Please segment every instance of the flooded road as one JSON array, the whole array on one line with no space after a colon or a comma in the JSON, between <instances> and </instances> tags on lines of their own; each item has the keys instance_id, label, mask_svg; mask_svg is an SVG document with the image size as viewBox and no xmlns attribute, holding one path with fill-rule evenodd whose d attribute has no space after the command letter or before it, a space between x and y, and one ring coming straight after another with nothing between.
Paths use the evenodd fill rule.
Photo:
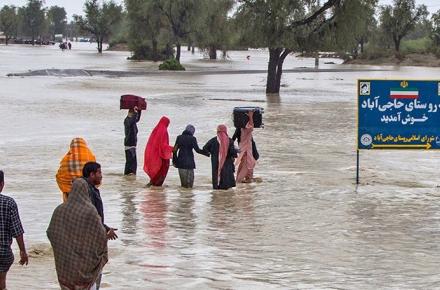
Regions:
<instances>
[{"instance_id":1,"label":"flooded road","mask_svg":"<svg viewBox=\"0 0 440 290\"><path fill-rule=\"evenodd\" d=\"M103 184L101 188L107 225L118 228L119 240L109 242L109 262L104 269L102 289L440 289L439 265L440 261L440 169L438 152L392 151L361 152L361 185L355 186L356 154L356 79L361 78L399 78L436 79L440 74L440 68L385 68L391 71L290 73L283 75L281 97L265 97L265 74L191 75L183 73L122 78L98 76L57 77L51 76L23 77L6 77L6 74L48 69L74 69L132 71L154 71L158 64L126 61L127 52L106 52L99 57L92 46L74 43L72 51L62 52L54 47L0 46L0 167L5 171L6 185L4 193L15 198L19 207L31 260L28 267L13 266L8 276L8 289L58 289L53 258L45 232L53 210L62 200L54 178L61 158L67 151L71 138L83 136L103 167ZM264 129L255 130L254 137L261 156L254 174L262 179L261 183L245 184L228 191L212 191L210 159L196 155L195 187L191 190L181 189L177 170L171 167L163 189L146 189L147 178L141 169L144 148L149 134L162 115L170 116L170 139L172 143L189 122L196 127L196 135L200 146L214 136L217 125L224 122L233 133L231 114L233 106L264 106ZM136 178L124 177L123 120L127 112L119 110L119 97L127 92L147 97L148 107L139 124L138 174ZM182 63L190 70L262 70L266 68L268 53L263 51L230 52L228 60L212 62L184 51ZM284 67L290 69L313 66L314 60L289 56ZM321 68L358 68L324 63Z\"/></svg>"}]
</instances>

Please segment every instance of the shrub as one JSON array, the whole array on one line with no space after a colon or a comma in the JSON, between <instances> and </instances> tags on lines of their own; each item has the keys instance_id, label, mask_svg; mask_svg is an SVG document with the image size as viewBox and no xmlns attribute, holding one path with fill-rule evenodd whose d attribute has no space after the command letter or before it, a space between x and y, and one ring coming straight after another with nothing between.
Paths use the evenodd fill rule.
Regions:
<instances>
[{"instance_id":1,"label":"shrub","mask_svg":"<svg viewBox=\"0 0 440 290\"><path fill-rule=\"evenodd\" d=\"M429 38L425 37L426 38L422 38L411 40L406 40L402 41L401 46L401 51L404 53L425 53L427 52L429 47L430 47L431 42Z\"/></svg>"},{"instance_id":2,"label":"shrub","mask_svg":"<svg viewBox=\"0 0 440 290\"><path fill-rule=\"evenodd\" d=\"M174 58L172 58L165 61L161 64L159 66L159 70L164 70L179 71L183 71L186 69Z\"/></svg>"}]
</instances>

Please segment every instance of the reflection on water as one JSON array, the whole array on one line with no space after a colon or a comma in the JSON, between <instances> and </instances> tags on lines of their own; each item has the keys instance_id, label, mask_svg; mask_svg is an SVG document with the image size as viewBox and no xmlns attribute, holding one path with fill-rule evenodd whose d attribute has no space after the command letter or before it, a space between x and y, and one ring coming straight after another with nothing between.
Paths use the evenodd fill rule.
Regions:
<instances>
[{"instance_id":1,"label":"reflection on water","mask_svg":"<svg viewBox=\"0 0 440 290\"><path fill-rule=\"evenodd\" d=\"M137 189L127 190L127 189L133 182L134 176L129 176L120 181L121 186L119 190L121 194L122 220L121 222L122 226L121 232L124 234L121 239L125 245L130 245L130 240L128 237L132 236L136 236L138 230L139 214L137 210L135 200L137 193Z\"/></svg>"},{"instance_id":2,"label":"reflection on water","mask_svg":"<svg viewBox=\"0 0 440 290\"><path fill-rule=\"evenodd\" d=\"M172 205L169 213L170 215L169 220L170 222L169 227L173 229L180 237L182 243L181 247L189 247L194 244L194 235L196 231L196 222L197 216L195 212L195 196L192 189L179 188L177 198L172 201Z\"/></svg>"},{"instance_id":3,"label":"reflection on water","mask_svg":"<svg viewBox=\"0 0 440 290\"><path fill-rule=\"evenodd\" d=\"M77 44L69 53L45 47L0 46L0 124L0 167L7 173L4 193L16 199L26 233L25 238L32 256L28 267L13 266L8 277L10 289L58 289L53 259L45 232L54 208L62 201L54 176L67 143L76 135L85 138L102 166L104 177L101 193L104 202L106 223L118 229L119 240L109 242L110 261L104 270L105 289L439 289L440 199L438 154L434 152L398 151L363 151L361 155L360 185L355 187L356 83L357 78L432 78L439 75L440 70L433 68L403 68L390 72L335 72L283 75L281 96L268 96L264 93L265 75L195 75L179 74L125 78L87 77L64 78L48 77L6 78L6 73L31 69L153 70L158 64L126 61L126 52L106 52L98 58L93 47ZM231 113L234 106L263 106L265 128L253 131L261 157L254 172L264 182L241 185L229 191L212 191L210 159L196 154L195 188L189 190L181 188L177 170L171 167L163 188L145 188L148 179L142 170L142 158L147 138L159 118L166 113L170 118L170 140L175 140L187 123L195 125L198 144L203 144L212 137L218 124L226 123L232 133ZM127 113L119 109L119 96L126 92L146 96L149 107L139 122L138 173L137 177L124 177L123 121ZM268 51L230 52L231 61L222 62L202 61L184 51L183 62L191 69L265 69L267 64ZM302 59L289 56L284 67L314 66L313 59Z\"/></svg>"},{"instance_id":4,"label":"reflection on water","mask_svg":"<svg viewBox=\"0 0 440 290\"><path fill-rule=\"evenodd\" d=\"M167 212L166 194L160 189L151 189L145 192L144 199L141 203L140 210L144 219L144 228L147 239L147 246L160 249L165 247L167 243L166 240L167 222L166 218Z\"/></svg>"}]
</instances>

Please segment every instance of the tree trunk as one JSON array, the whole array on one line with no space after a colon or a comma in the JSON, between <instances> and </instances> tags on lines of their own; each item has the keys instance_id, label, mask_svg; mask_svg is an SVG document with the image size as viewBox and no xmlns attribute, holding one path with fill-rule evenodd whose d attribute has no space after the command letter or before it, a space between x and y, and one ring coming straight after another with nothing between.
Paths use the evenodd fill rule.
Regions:
<instances>
[{"instance_id":1,"label":"tree trunk","mask_svg":"<svg viewBox=\"0 0 440 290\"><path fill-rule=\"evenodd\" d=\"M192 46L191 53L194 54L195 54L195 48L196 47Z\"/></svg>"},{"instance_id":2,"label":"tree trunk","mask_svg":"<svg viewBox=\"0 0 440 290\"><path fill-rule=\"evenodd\" d=\"M217 58L217 48L214 46L209 46L209 56L210 60L216 60Z\"/></svg>"},{"instance_id":3,"label":"tree trunk","mask_svg":"<svg viewBox=\"0 0 440 290\"><path fill-rule=\"evenodd\" d=\"M191 45L189 42L187 49L188 52L191 51Z\"/></svg>"},{"instance_id":4,"label":"tree trunk","mask_svg":"<svg viewBox=\"0 0 440 290\"><path fill-rule=\"evenodd\" d=\"M32 46L36 45L35 44L35 37L33 33L32 34Z\"/></svg>"},{"instance_id":5,"label":"tree trunk","mask_svg":"<svg viewBox=\"0 0 440 290\"><path fill-rule=\"evenodd\" d=\"M280 48L270 48L269 51L270 55L268 67L267 83L266 88L266 94L279 94L280 90L282 73L284 60L291 51L292 50Z\"/></svg>"},{"instance_id":6,"label":"tree trunk","mask_svg":"<svg viewBox=\"0 0 440 290\"><path fill-rule=\"evenodd\" d=\"M176 59L180 64L181 49L181 45L179 42L176 46Z\"/></svg>"},{"instance_id":7,"label":"tree trunk","mask_svg":"<svg viewBox=\"0 0 440 290\"><path fill-rule=\"evenodd\" d=\"M400 51L400 41L399 40L395 40L394 42L395 48L395 50L398 54Z\"/></svg>"},{"instance_id":8,"label":"tree trunk","mask_svg":"<svg viewBox=\"0 0 440 290\"><path fill-rule=\"evenodd\" d=\"M8 45L9 41L10 38L7 36L5 38L5 45Z\"/></svg>"},{"instance_id":9,"label":"tree trunk","mask_svg":"<svg viewBox=\"0 0 440 290\"><path fill-rule=\"evenodd\" d=\"M360 53L363 54L364 52L364 40L361 40L360 45Z\"/></svg>"},{"instance_id":10,"label":"tree trunk","mask_svg":"<svg viewBox=\"0 0 440 290\"><path fill-rule=\"evenodd\" d=\"M152 47L153 61L155 61L155 62L159 60L158 47L158 42L154 37L152 40Z\"/></svg>"},{"instance_id":11,"label":"tree trunk","mask_svg":"<svg viewBox=\"0 0 440 290\"><path fill-rule=\"evenodd\" d=\"M279 94L279 87L277 87L277 69L280 56L282 49L280 48L269 48L269 52L270 56L268 66L267 80L266 89L266 93L269 94Z\"/></svg>"},{"instance_id":12,"label":"tree trunk","mask_svg":"<svg viewBox=\"0 0 440 290\"><path fill-rule=\"evenodd\" d=\"M98 48L98 53L100 53L101 55L102 51L102 46L103 40L98 38L97 40Z\"/></svg>"},{"instance_id":13,"label":"tree trunk","mask_svg":"<svg viewBox=\"0 0 440 290\"><path fill-rule=\"evenodd\" d=\"M315 52L315 69L318 69L319 67L319 52Z\"/></svg>"},{"instance_id":14,"label":"tree trunk","mask_svg":"<svg viewBox=\"0 0 440 290\"><path fill-rule=\"evenodd\" d=\"M401 38L398 36L394 36L393 38L394 44L396 55L399 55L400 53L400 46Z\"/></svg>"}]
</instances>

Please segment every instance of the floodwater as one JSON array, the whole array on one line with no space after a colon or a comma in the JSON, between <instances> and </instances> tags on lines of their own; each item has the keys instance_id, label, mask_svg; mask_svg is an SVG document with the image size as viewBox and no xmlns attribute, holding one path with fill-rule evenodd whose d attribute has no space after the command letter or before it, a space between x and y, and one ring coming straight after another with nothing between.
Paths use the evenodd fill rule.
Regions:
<instances>
[{"instance_id":1,"label":"floodwater","mask_svg":"<svg viewBox=\"0 0 440 290\"><path fill-rule=\"evenodd\" d=\"M13 266L8 275L8 289L58 289L53 258L45 232L53 210L62 201L54 176L72 138L80 135L86 139L102 165L104 177L101 191L105 206L106 224L119 229L119 241L109 241L109 262L104 269L102 289L440 289L439 265L440 261L440 169L438 152L400 151L361 152L360 186L355 185L356 157L356 79L361 78L405 78L438 79L440 68L402 68L384 67L389 71L284 73L280 97L268 97L264 94L266 74L205 75L180 73L137 77L5 77L9 74L42 69L79 69L132 71L155 70L158 64L127 61L128 52L106 52L98 56L91 45L73 43L73 50L62 52L55 47L0 46L0 166L6 173L5 194L12 196L17 202L26 233L25 238L31 257L28 267ZM254 174L263 182L241 185L229 191L212 191L210 180L210 160L203 156L196 156L197 171L194 190L180 189L177 170L171 167L164 188L146 189L147 178L142 169L143 150L149 134L162 115L170 116L170 141L174 141L188 123L194 124L200 146L215 135L216 125L226 123L232 133L231 113L233 106L263 106L265 129L256 129L254 135L261 157ZM147 97L148 107L139 124L138 175L135 179L124 177L123 122L126 112L119 110L119 97L127 92ZM228 60L208 61L184 51L182 61L190 71L266 69L268 52L230 52ZM284 68L313 67L314 60L288 57ZM341 68L336 64L322 64L321 68Z\"/></svg>"}]
</instances>

